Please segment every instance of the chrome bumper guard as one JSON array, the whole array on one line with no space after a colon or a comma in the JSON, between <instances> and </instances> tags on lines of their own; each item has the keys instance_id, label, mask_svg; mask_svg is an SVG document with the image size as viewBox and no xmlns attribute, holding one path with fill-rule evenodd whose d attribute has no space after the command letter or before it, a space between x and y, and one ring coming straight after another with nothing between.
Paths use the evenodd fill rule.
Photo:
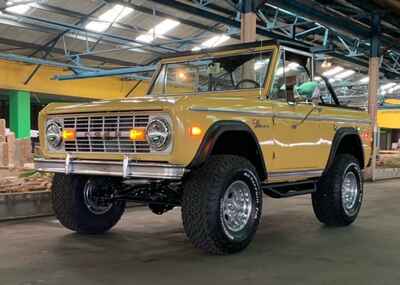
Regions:
<instances>
[{"instance_id":1,"label":"chrome bumper guard","mask_svg":"<svg viewBox=\"0 0 400 285\"><path fill-rule=\"evenodd\" d=\"M56 159L51 159L37 158L34 160L35 168L38 171L71 174L96 175L107 176L117 176L127 178L169 179L173 180L182 178L186 171L185 167L173 165L158 163L130 162L127 157L122 161L111 161L89 160L72 160L68 154L66 160Z\"/></svg>"}]
</instances>

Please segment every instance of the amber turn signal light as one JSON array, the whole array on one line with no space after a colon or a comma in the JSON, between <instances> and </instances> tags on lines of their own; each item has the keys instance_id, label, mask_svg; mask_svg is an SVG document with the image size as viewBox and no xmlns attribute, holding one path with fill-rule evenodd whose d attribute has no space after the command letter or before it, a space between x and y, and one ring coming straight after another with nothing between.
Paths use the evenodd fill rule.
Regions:
<instances>
[{"instance_id":1,"label":"amber turn signal light","mask_svg":"<svg viewBox=\"0 0 400 285\"><path fill-rule=\"evenodd\" d=\"M130 140L135 141L145 141L145 130L140 128L134 128L136 129L131 129L129 135Z\"/></svg>"},{"instance_id":2,"label":"amber turn signal light","mask_svg":"<svg viewBox=\"0 0 400 285\"><path fill-rule=\"evenodd\" d=\"M198 136L202 134L202 131L200 127L194 126L190 128L190 135L193 136Z\"/></svg>"},{"instance_id":3,"label":"amber turn signal light","mask_svg":"<svg viewBox=\"0 0 400 285\"><path fill-rule=\"evenodd\" d=\"M72 141L76 139L76 133L75 129L64 129L62 133L63 140L66 141Z\"/></svg>"}]
</instances>

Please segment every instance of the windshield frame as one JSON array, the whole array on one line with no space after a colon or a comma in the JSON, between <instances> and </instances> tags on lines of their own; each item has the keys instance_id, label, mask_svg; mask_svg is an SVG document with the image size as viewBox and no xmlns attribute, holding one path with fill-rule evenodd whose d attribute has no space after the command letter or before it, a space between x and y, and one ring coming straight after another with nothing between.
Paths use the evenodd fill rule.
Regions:
<instances>
[{"instance_id":1,"label":"windshield frame","mask_svg":"<svg viewBox=\"0 0 400 285\"><path fill-rule=\"evenodd\" d=\"M203 52L189 55L161 60L151 80L146 96L162 97L163 96L181 96L216 93L229 93L233 92L238 93L259 93L259 95L265 98L270 85L274 70L274 66L276 61L276 55L279 51L279 45L269 45L267 46L262 46L244 49L229 50L227 51L212 52L202 51ZM270 61L267 68L262 86L254 88L249 88L225 90L210 91L192 92L173 94L153 94L152 92L159 77L164 68L169 64L183 64L191 61L221 58L246 54L256 54L261 53L265 54L269 52L270 54Z\"/></svg>"}]
</instances>

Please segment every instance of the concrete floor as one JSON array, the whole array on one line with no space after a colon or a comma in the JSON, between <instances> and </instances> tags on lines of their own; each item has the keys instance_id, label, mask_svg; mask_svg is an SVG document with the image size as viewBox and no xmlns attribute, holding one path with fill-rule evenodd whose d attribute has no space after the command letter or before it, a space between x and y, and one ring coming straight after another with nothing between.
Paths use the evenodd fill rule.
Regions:
<instances>
[{"instance_id":1,"label":"concrete floor","mask_svg":"<svg viewBox=\"0 0 400 285\"><path fill-rule=\"evenodd\" d=\"M399 180L367 184L364 206L357 222L349 228L327 228L319 224L312 211L309 197L300 197L282 200L266 199L263 220L255 239L249 248L242 253L231 256L207 256L194 249L184 235L178 209L159 217L144 209L130 210L112 232L106 235L86 237L71 233L63 228L51 217L0 224L0 284L6 285L85 284L175 284L297 284L397 284L400 279L400 193Z\"/></svg>"}]
</instances>

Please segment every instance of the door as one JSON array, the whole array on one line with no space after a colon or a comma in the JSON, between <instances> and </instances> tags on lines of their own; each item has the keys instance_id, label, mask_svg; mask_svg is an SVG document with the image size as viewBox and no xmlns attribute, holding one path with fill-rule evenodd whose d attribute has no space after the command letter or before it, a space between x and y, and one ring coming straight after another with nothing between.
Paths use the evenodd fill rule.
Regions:
<instances>
[{"instance_id":1,"label":"door","mask_svg":"<svg viewBox=\"0 0 400 285\"><path fill-rule=\"evenodd\" d=\"M273 124L272 128L274 139L272 167L274 171L288 172L292 171L309 170L320 170L320 160L318 156L322 147L323 141L321 141L319 117L320 108L313 104L312 95L303 90L303 87L312 82L311 75L312 58L304 55L298 55L283 50L280 63L275 73L273 86L270 94L270 98L273 103Z\"/></svg>"}]
</instances>

